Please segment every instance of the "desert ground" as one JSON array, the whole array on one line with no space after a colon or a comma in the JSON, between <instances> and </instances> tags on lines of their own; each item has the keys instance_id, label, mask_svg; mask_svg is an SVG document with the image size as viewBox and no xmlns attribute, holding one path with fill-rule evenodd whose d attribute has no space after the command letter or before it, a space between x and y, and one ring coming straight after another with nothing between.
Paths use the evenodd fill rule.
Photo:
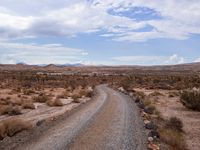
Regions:
<instances>
[{"instance_id":1,"label":"desert ground","mask_svg":"<svg viewBox=\"0 0 200 150\"><path fill-rule=\"evenodd\" d=\"M128 66L114 67L96 67L92 66L72 67L62 67L53 65L49 65L44 67L23 65L0 65L0 149L42 149L56 149L60 150L65 149L126 149L143 150L141 149L164 150L196 150L199 148L200 132L200 117L198 95L199 97L200 78L198 70L194 70L191 65L175 66L169 66L165 67L159 66L153 68L149 67L132 67Z\"/></svg>"}]
</instances>

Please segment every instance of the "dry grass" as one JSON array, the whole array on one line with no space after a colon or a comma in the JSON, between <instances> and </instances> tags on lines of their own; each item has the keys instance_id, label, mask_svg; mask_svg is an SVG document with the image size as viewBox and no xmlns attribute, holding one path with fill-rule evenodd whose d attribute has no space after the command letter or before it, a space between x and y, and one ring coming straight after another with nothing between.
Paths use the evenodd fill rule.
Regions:
<instances>
[{"instance_id":1,"label":"dry grass","mask_svg":"<svg viewBox=\"0 0 200 150\"><path fill-rule=\"evenodd\" d=\"M21 112L21 108L19 106L5 105L0 105L0 115L6 115L4 114L13 115L18 115L23 114Z\"/></svg>"},{"instance_id":2,"label":"dry grass","mask_svg":"<svg viewBox=\"0 0 200 150\"><path fill-rule=\"evenodd\" d=\"M31 101L27 102L24 102L22 105L23 108L26 109L35 109L35 106L33 102Z\"/></svg>"},{"instance_id":3,"label":"dry grass","mask_svg":"<svg viewBox=\"0 0 200 150\"><path fill-rule=\"evenodd\" d=\"M156 107L155 106L151 104L151 105L146 106L145 108L148 112L150 114L155 114L156 111Z\"/></svg>"},{"instance_id":4,"label":"dry grass","mask_svg":"<svg viewBox=\"0 0 200 150\"><path fill-rule=\"evenodd\" d=\"M64 105L60 99L56 98L57 99L51 100L46 101L46 103L47 105L52 107L55 106L63 106Z\"/></svg>"},{"instance_id":5,"label":"dry grass","mask_svg":"<svg viewBox=\"0 0 200 150\"><path fill-rule=\"evenodd\" d=\"M184 138L181 132L175 130L169 129L163 129L159 131L161 140L165 143L169 145L170 145L172 150L187 150L187 146L186 146Z\"/></svg>"},{"instance_id":6,"label":"dry grass","mask_svg":"<svg viewBox=\"0 0 200 150\"><path fill-rule=\"evenodd\" d=\"M15 99L15 100L10 102L10 104L15 105L21 106L22 104L23 103L21 99Z\"/></svg>"},{"instance_id":7,"label":"dry grass","mask_svg":"<svg viewBox=\"0 0 200 150\"><path fill-rule=\"evenodd\" d=\"M0 105L0 115L4 115L9 113L11 111L12 107L11 105Z\"/></svg>"},{"instance_id":8,"label":"dry grass","mask_svg":"<svg viewBox=\"0 0 200 150\"><path fill-rule=\"evenodd\" d=\"M73 102L76 103L80 103L80 99L79 101L80 95L73 94L75 95L72 95Z\"/></svg>"},{"instance_id":9,"label":"dry grass","mask_svg":"<svg viewBox=\"0 0 200 150\"><path fill-rule=\"evenodd\" d=\"M135 92L136 96L140 98L140 99L143 103L145 107L144 106L144 111L151 115L150 116L152 122L153 121L158 127L158 132L160 136L160 145L165 145L166 147L170 147L170 150L186 150L187 148L185 140L183 134L183 125L182 121L178 118L176 117L172 117L168 120L165 120L157 110L155 106L154 105L154 101L152 101L151 97L160 96L164 95L163 94L155 92L152 93L147 96L145 96L145 93L141 92ZM155 116L156 114L156 117L152 117Z\"/></svg>"},{"instance_id":10,"label":"dry grass","mask_svg":"<svg viewBox=\"0 0 200 150\"><path fill-rule=\"evenodd\" d=\"M10 136L11 137L20 132L24 130L30 129L33 126L30 123L21 119L11 119L7 120L0 122L0 140L1 140L7 136Z\"/></svg>"},{"instance_id":11,"label":"dry grass","mask_svg":"<svg viewBox=\"0 0 200 150\"><path fill-rule=\"evenodd\" d=\"M35 93L35 91L30 89L24 89L23 92L24 95L30 95Z\"/></svg>"},{"instance_id":12,"label":"dry grass","mask_svg":"<svg viewBox=\"0 0 200 150\"><path fill-rule=\"evenodd\" d=\"M183 129L183 124L181 120L179 118L175 117L171 117L170 119L166 121L166 128L173 129L173 130L180 131L180 133Z\"/></svg>"},{"instance_id":13,"label":"dry grass","mask_svg":"<svg viewBox=\"0 0 200 150\"><path fill-rule=\"evenodd\" d=\"M0 100L0 104L5 105L9 105L11 103L10 99L6 98L5 100L5 98L1 98Z\"/></svg>"},{"instance_id":14,"label":"dry grass","mask_svg":"<svg viewBox=\"0 0 200 150\"><path fill-rule=\"evenodd\" d=\"M200 90L186 90L181 93L181 97L180 99L183 105L190 109L200 111Z\"/></svg>"},{"instance_id":15,"label":"dry grass","mask_svg":"<svg viewBox=\"0 0 200 150\"><path fill-rule=\"evenodd\" d=\"M62 95L58 95L56 98L60 99L61 98L65 98L67 96L64 94L60 94Z\"/></svg>"},{"instance_id":16,"label":"dry grass","mask_svg":"<svg viewBox=\"0 0 200 150\"><path fill-rule=\"evenodd\" d=\"M49 99L49 98L46 94L42 93L37 96L33 97L33 100L36 102L44 103L48 101Z\"/></svg>"},{"instance_id":17,"label":"dry grass","mask_svg":"<svg viewBox=\"0 0 200 150\"><path fill-rule=\"evenodd\" d=\"M80 98L87 97L92 97L93 95L93 91L86 89L88 88L81 89L83 88L76 88L78 89L74 89L71 95L72 98L74 103L80 103Z\"/></svg>"}]
</instances>

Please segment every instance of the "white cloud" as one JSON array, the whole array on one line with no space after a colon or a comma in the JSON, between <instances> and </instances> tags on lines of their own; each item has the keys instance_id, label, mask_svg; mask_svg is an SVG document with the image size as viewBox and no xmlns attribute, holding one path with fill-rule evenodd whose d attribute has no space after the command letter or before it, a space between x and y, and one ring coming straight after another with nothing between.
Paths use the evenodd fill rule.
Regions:
<instances>
[{"instance_id":1,"label":"white cloud","mask_svg":"<svg viewBox=\"0 0 200 150\"><path fill-rule=\"evenodd\" d=\"M177 55L178 54L174 54L170 56L127 56L113 57L112 60L113 60L120 64L124 64L139 65L167 65L176 64L185 63L185 59L184 58Z\"/></svg>"},{"instance_id":2,"label":"white cloud","mask_svg":"<svg viewBox=\"0 0 200 150\"><path fill-rule=\"evenodd\" d=\"M36 0L32 1L22 0L15 0L15 3L11 0L0 0L0 20L4 20L0 22L0 38L21 38L39 36L57 36L61 35L68 36L75 36L79 33L88 33L101 31L105 32L104 37L113 39L119 41L143 41L156 38L165 38L178 39L180 40L189 38L193 34L200 34L200 1L192 0L191 1L185 0L180 1L170 0L156 0L152 1L146 0L107 0L105 1L101 0L85 1L79 0L71 1L65 0L61 1L49 0ZM135 7L152 10L154 15L159 15L161 19L156 19L152 17L150 20L139 20L122 15L114 15L109 13L109 9L117 13L121 13L129 11ZM154 29L147 32L141 29L149 25ZM147 13L143 10L136 10L135 14ZM140 31L136 30L140 29Z\"/></svg>"},{"instance_id":3,"label":"white cloud","mask_svg":"<svg viewBox=\"0 0 200 150\"><path fill-rule=\"evenodd\" d=\"M43 45L33 44L13 43L1 42L0 45L0 54L1 52L0 59L0 63L9 63L7 64L13 63L17 63L22 62L30 64L47 64L51 63L56 64L74 63L78 63L81 61L85 60L85 56L89 55L88 54L87 52L81 49L68 48L59 44L51 44Z\"/></svg>"},{"instance_id":4,"label":"white cloud","mask_svg":"<svg viewBox=\"0 0 200 150\"><path fill-rule=\"evenodd\" d=\"M186 60L182 57L180 57L176 54L174 54L168 58L165 62L168 64L174 63L179 64L186 62L184 61Z\"/></svg>"},{"instance_id":5,"label":"white cloud","mask_svg":"<svg viewBox=\"0 0 200 150\"><path fill-rule=\"evenodd\" d=\"M200 57L196 59L195 58L194 62L200 62Z\"/></svg>"}]
</instances>

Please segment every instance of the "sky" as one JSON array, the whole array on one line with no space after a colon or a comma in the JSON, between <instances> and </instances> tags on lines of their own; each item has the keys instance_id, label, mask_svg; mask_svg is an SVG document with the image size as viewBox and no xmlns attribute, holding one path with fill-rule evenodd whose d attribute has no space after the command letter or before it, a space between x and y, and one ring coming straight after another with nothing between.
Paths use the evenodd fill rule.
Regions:
<instances>
[{"instance_id":1,"label":"sky","mask_svg":"<svg viewBox=\"0 0 200 150\"><path fill-rule=\"evenodd\" d=\"M79 63L87 65L166 65L196 62L200 62L200 0L72 0L0 0L0 64L14 64L18 63L35 64L70 64Z\"/></svg>"}]
</instances>

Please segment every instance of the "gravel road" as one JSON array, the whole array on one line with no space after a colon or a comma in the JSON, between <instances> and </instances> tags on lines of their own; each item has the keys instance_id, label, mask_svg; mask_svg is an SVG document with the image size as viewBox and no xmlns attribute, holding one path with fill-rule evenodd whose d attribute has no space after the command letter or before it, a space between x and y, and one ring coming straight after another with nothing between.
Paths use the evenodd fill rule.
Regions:
<instances>
[{"instance_id":1,"label":"gravel road","mask_svg":"<svg viewBox=\"0 0 200 150\"><path fill-rule=\"evenodd\" d=\"M94 99L79 110L59 121L43 132L30 140L21 144L21 145L14 149L16 150L81 150L146 150L146 137L144 127L137 108L133 101L127 96L111 89L104 85L99 85L101 86L97 86L97 95Z\"/></svg>"}]
</instances>

